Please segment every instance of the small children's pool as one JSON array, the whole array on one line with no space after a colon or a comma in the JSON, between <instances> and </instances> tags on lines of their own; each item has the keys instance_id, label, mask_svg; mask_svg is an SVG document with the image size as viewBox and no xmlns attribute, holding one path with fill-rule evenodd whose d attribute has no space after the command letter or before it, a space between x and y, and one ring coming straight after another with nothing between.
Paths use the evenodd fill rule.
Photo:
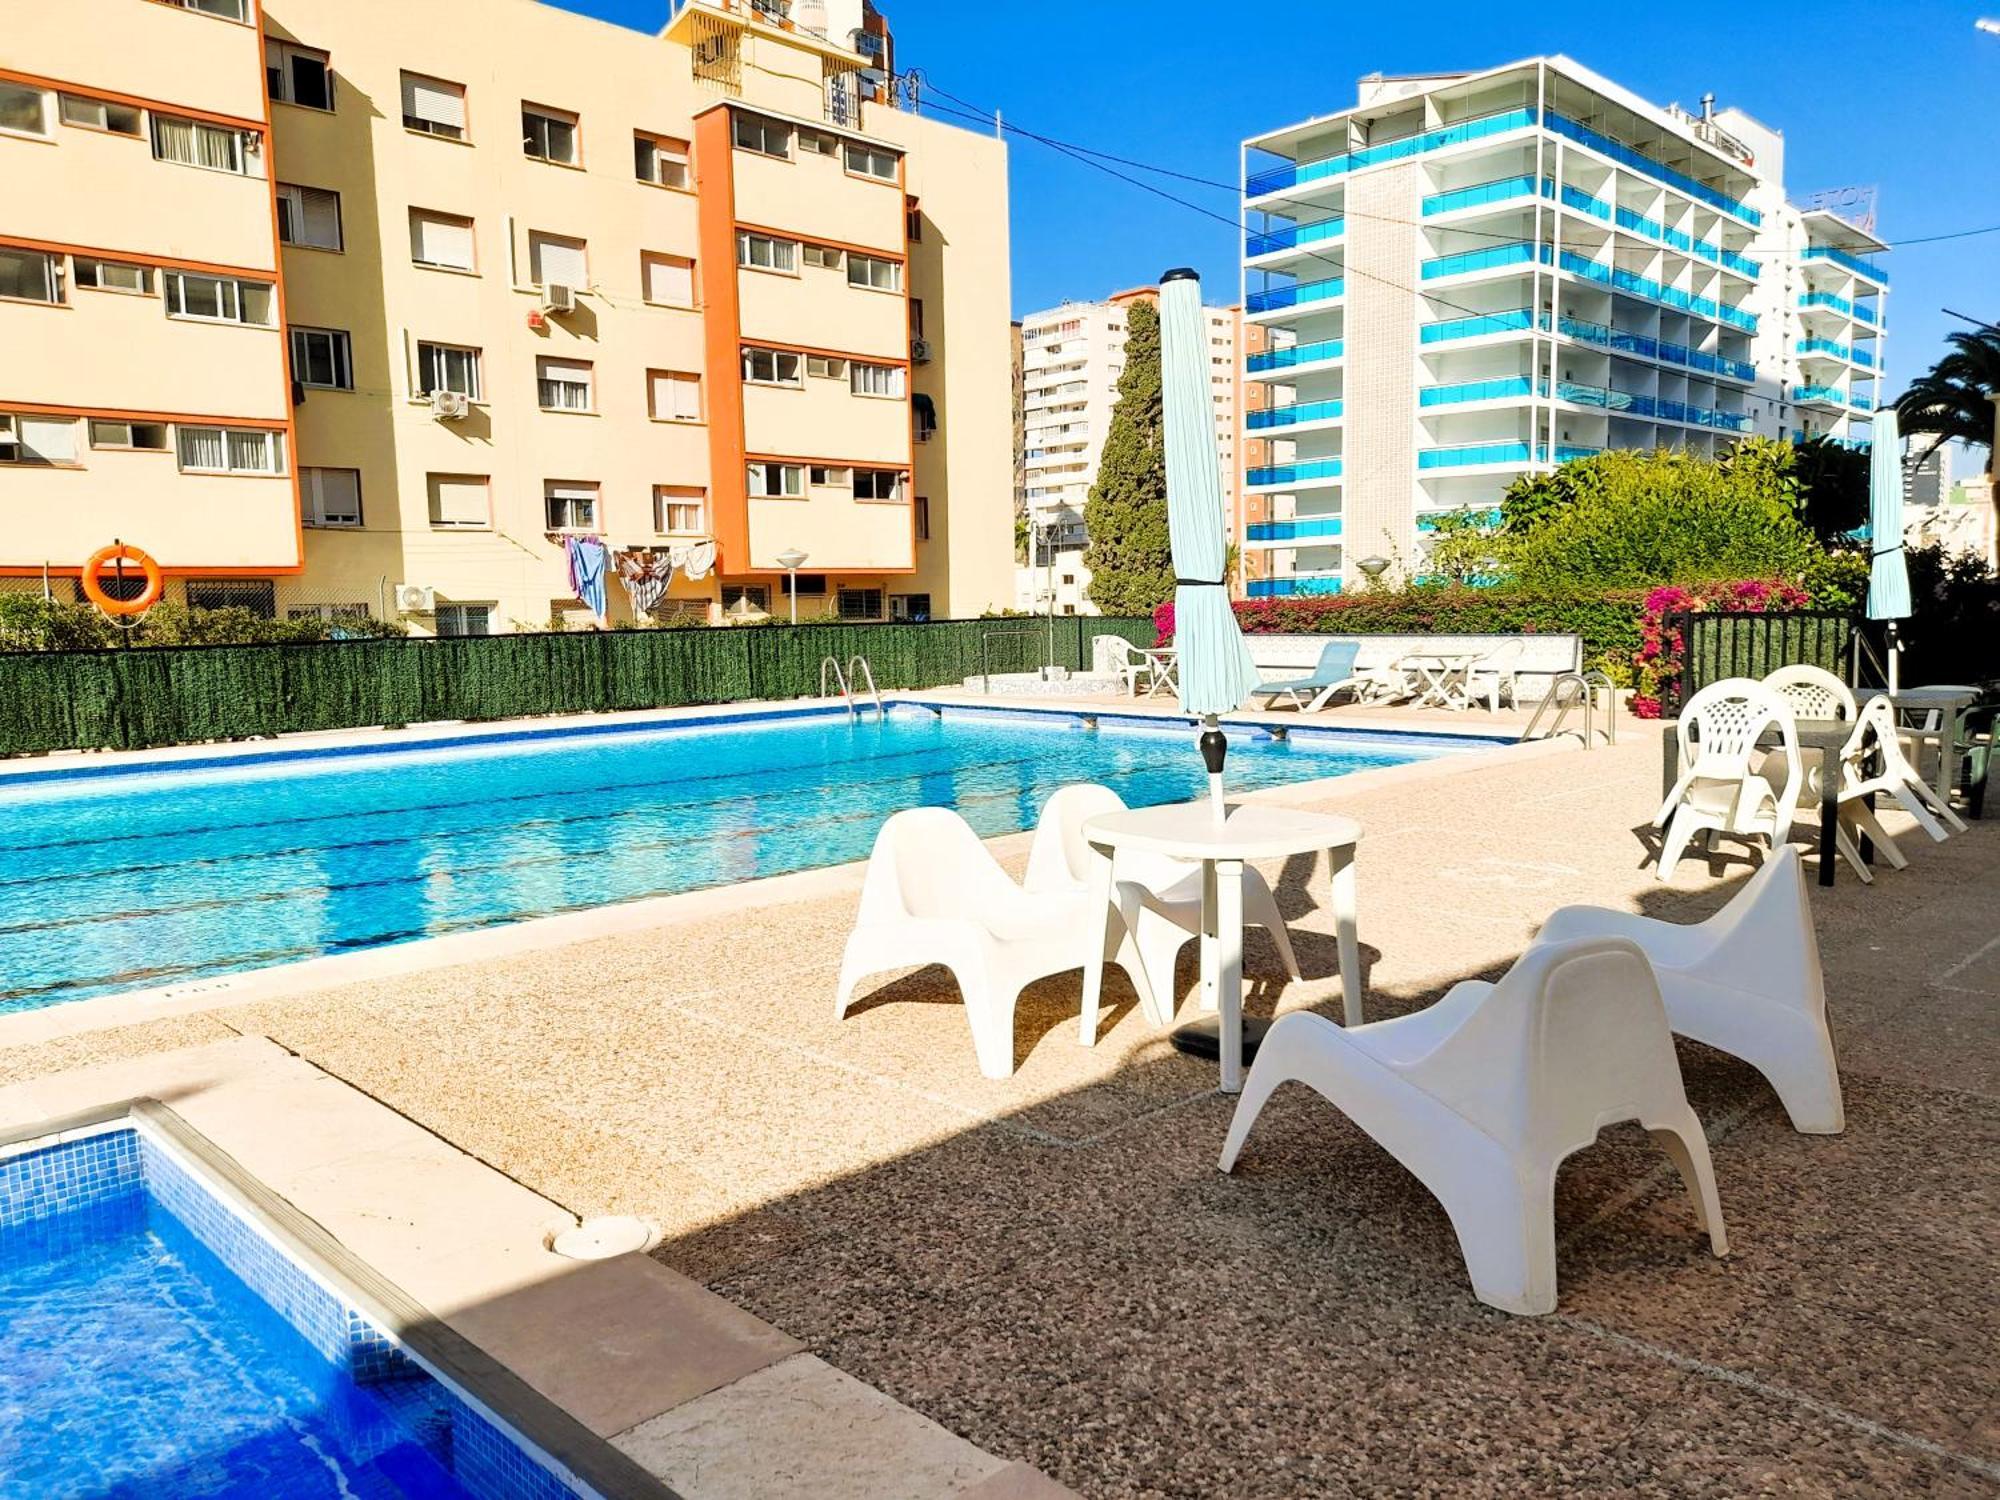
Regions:
<instances>
[{"instance_id":1,"label":"small children's pool","mask_svg":"<svg viewBox=\"0 0 2000 1500\"><path fill-rule=\"evenodd\" d=\"M133 988L149 988L865 858L882 819L905 806L951 805L988 837L1031 827L1049 793L1068 782L1101 781L1137 807L1200 795L1205 777L1185 721L896 703L884 721L822 710L469 734L423 744L259 751L135 767L99 764L0 778L0 1013ZM1494 739L1298 728L1281 738L1247 724L1230 726L1229 791L1240 792L1494 746Z\"/></svg>"},{"instance_id":2,"label":"small children's pool","mask_svg":"<svg viewBox=\"0 0 2000 1500\"><path fill-rule=\"evenodd\" d=\"M0 1155L0 1498L106 1497L171 1500L570 1500L596 1494L446 1385L214 1193L201 1173L152 1136L128 1124Z\"/></svg>"}]
</instances>

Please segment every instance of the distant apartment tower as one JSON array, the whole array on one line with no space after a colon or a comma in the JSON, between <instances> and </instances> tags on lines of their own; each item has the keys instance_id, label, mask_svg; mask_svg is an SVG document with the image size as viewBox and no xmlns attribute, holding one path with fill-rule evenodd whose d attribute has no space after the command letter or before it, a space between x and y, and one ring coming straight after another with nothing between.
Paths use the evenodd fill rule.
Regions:
<instances>
[{"instance_id":1,"label":"distant apartment tower","mask_svg":"<svg viewBox=\"0 0 2000 1500\"><path fill-rule=\"evenodd\" d=\"M712 567L680 567L647 614L783 611L787 552L804 551L799 612L868 619L978 613L1012 598L1006 495L992 480L1008 461L1006 155L1000 141L900 109L887 24L864 0L681 0L656 37L527 0L75 0L10 16L0 71L0 174L19 198L0 218L0 474L10 520L0 531L0 573L69 598L85 556L118 537L164 564L170 600L238 603L264 614L367 614L443 635L591 623L570 585L564 544L579 535L658 560L714 543ZM632 622L636 606L613 580L608 618Z\"/></svg>"},{"instance_id":2,"label":"distant apartment tower","mask_svg":"<svg viewBox=\"0 0 2000 1500\"><path fill-rule=\"evenodd\" d=\"M1016 606L1043 612L1053 579L1055 613L1097 613L1088 598L1089 575L1082 558L1087 541L1083 510L1094 482L1117 398L1117 382L1124 369L1129 309L1134 302L1157 303L1157 287L1123 291L1101 302L1064 304L1022 319L1024 417L1022 443L1026 509L1031 531L1030 563L1017 572ZM1236 482L1236 313L1232 308L1207 308L1211 389L1215 405L1220 465L1226 509L1233 507Z\"/></svg>"},{"instance_id":3,"label":"distant apartment tower","mask_svg":"<svg viewBox=\"0 0 2000 1500\"><path fill-rule=\"evenodd\" d=\"M1564 57L1543 57L1480 72L1362 80L1356 107L1255 137L1244 144L1244 320L1269 346L1245 354L1244 475L1246 592L1259 597L1338 592L1380 561L1420 576L1431 519L1444 511L1492 509L1513 478L1608 448L1718 450L1749 434L1865 442L1881 379L1886 276L1871 256L1887 248L1870 233L1827 212L1795 209L1784 197L1783 136L1736 110L1658 108Z\"/></svg>"},{"instance_id":4,"label":"distant apartment tower","mask_svg":"<svg viewBox=\"0 0 2000 1500\"><path fill-rule=\"evenodd\" d=\"M1932 434L1917 434L1906 439L1904 450L1904 496L1906 506L1934 507L1951 503L1953 486L1952 444L1937 442Z\"/></svg>"}]
</instances>

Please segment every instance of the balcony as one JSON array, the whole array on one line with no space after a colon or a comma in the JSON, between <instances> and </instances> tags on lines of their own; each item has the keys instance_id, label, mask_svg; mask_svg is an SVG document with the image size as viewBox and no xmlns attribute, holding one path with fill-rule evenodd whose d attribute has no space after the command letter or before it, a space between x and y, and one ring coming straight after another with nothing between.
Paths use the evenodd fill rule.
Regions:
<instances>
[{"instance_id":1,"label":"balcony","mask_svg":"<svg viewBox=\"0 0 2000 1500\"><path fill-rule=\"evenodd\" d=\"M1791 398L1795 403L1844 407L1849 404L1847 394L1834 387L1817 384L1793 385L1790 392Z\"/></svg>"},{"instance_id":2,"label":"balcony","mask_svg":"<svg viewBox=\"0 0 2000 1500\"><path fill-rule=\"evenodd\" d=\"M1528 376L1519 376L1421 387L1419 393L1419 405L1425 407L1530 396L1533 392L1533 384Z\"/></svg>"},{"instance_id":3,"label":"balcony","mask_svg":"<svg viewBox=\"0 0 2000 1500\"><path fill-rule=\"evenodd\" d=\"M1245 427L1251 430L1262 430L1295 426L1300 424L1337 419L1342 416L1343 402L1339 400L1321 400L1249 411L1245 415Z\"/></svg>"},{"instance_id":4,"label":"balcony","mask_svg":"<svg viewBox=\"0 0 2000 1500\"><path fill-rule=\"evenodd\" d=\"M1336 339L1317 341L1253 353L1246 357L1246 371L1251 373L1290 368L1298 365L1340 359L1343 355L1343 341Z\"/></svg>"},{"instance_id":5,"label":"balcony","mask_svg":"<svg viewBox=\"0 0 2000 1500\"><path fill-rule=\"evenodd\" d=\"M1471 513L1471 521L1480 527L1491 529L1499 527L1503 520L1502 510L1496 506ZM1436 530L1440 516L1455 516L1460 513L1455 510L1420 513L1417 517L1418 532L1428 532Z\"/></svg>"},{"instance_id":6,"label":"balcony","mask_svg":"<svg viewBox=\"0 0 2000 1500\"><path fill-rule=\"evenodd\" d=\"M1812 246L1803 251L1802 259L1806 261L1822 260L1838 265L1854 274L1887 287L1889 280L1887 273L1873 262L1838 248L1829 246Z\"/></svg>"},{"instance_id":7,"label":"balcony","mask_svg":"<svg viewBox=\"0 0 2000 1500\"><path fill-rule=\"evenodd\" d=\"M1555 398L1569 404L1600 409L1618 415L1676 423L1712 430L1743 433L1753 430L1754 420L1749 414L1708 408L1684 402L1568 381L1557 381L1554 390Z\"/></svg>"},{"instance_id":8,"label":"balcony","mask_svg":"<svg viewBox=\"0 0 2000 1500\"><path fill-rule=\"evenodd\" d=\"M1604 348L1613 352L1675 365L1694 370L1746 382L1755 380L1755 367L1750 363L1692 349L1686 346L1619 329L1612 326L1568 317L1557 318L1557 333L1563 337Z\"/></svg>"},{"instance_id":9,"label":"balcony","mask_svg":"<svg viewBox=\"0 0 2000 1500\"><path fill-rule=\"evenodd\" d=\"M1761 214L1744 203L1702 183L1691 177L1554 111L1545 112L1545 127L1622 165L1628 166L1669 185L1686 196L1734 216L1752 226L1761 225Z\"/></svg>"},{"instance_id":10,"label":"balcony","mask_svg":"<svg viewBox=\"0 0 2000 1500\"><path fill-rule=\"evenodd\" d=\"M1552 256L1552 248L1545 244L1522 241L1482 249L1457 253L1423 261L1420 268L1421 278L1426 280L1538 261L1548 263Z\"/></svg>"},{"instance_id":11,"label":"balcony","mask_svg":"<svg viewBox=\"0 0 2000 1500\"><path fill-rule=\"evenodd\" d=\"M1535 195L1538 189L1536 177L1530 173L1433 194L1422 199L1421 212L1426 217ZM1539 190L1546 195L1550 190L1553 182L1543 178Z\"/></svg>"},{"instance_id":12,"label":"balcony","mask_svg":"<svg viewBox=\"0 0 2000 1500\"><path fill-rule=\"evenodd\" d=\"M1344 219L1334 219L1316 223L1290 226L1247 236L1245 248L1246 258L1254 258L1284 250L1299 248L1337 238L1344 233Z\"/></svg>"},{"instance_id":13,"label":"balcony","mask_svg":"<svg viewBox=\"0 0 2000 1500\"><path fill-rule=\"evenodd\" d=\"M1796 341L1795 350L1802 355L1820 354L1844 362L1853 360L1854 352L1851 347L1833 340L1820 337L1809 337Z\"/></svg>"},{"instance_id":14,"label":"balcony","mask_svg":"<svg viewBox=\"0 0 2000 1500\"><path fill-rule=\"evenodd\" d=\"M1421 449L1418 454L1419 470L1453 468L1497 464L1525 464L1529 462L1530 448L1525 441L1510 442L1502 441L1459 446Z\"/></svg>"},{"instance_id":15,"label":"balcony","mask_svg":"<svg viewBox=\"0 0 2000 1500\"><path fill-rule=\"evenodd\" d=\"M1805 292L1798 297L1797 304L1801 310L1826 310L1870 328L1880 327L1879 312L1834 294L1825 292Z\"/></svg>"},{"instance_id":16,"label":"balcony","mask_svg":"<svg viewBox=\"0 0 2000 1500\"><path fill-rule=\"evenodd\" d=\"M1427 344L1508 332L1527 331L1536 325L1533 310L1524 308L1484 315L1438 321L1422 325L1420 331L1420 342Z\"/></svg>"},{"instance_id":17,"label":"balcony","mask_svg":"<svg viewBox=\"0 0 2000 1500\"><path fill-rule=\"evenodd\" d=\"M1625 294L1724 323L1747 332L1756 332L1758 317L1736 307L1683 291L1614 267L1607 267L1574 252L1564 251L1560 258L1560 266L1566 272L1610 287Z\"/></svg>"},{"instance_id":18,"label":"balcony","mask_svg":"<svg viewBox=\"0 0 2000 1500\"><path fill-rule=\"evenodd\" d=\"M1251 599L1292 596L1335 595L1341 592L1341 580L1337 573L1317 573L1249 580L1246 587L1247 596Z\"/></svg>"},{"instance_id":19,"label":"balcony","mask_svg":"<svg viewBox=\"0 0 2000 1500\"><path fill-rule=\"evenodd\" d=\"M1249 294L1246 300L1246 312L1254 313L1333 300L1344 296L1344 278L1329 278L1322 280L1269 288Z\"/></svg>"},{"instance_id":20,"label":"balcony","mask_svg":"<svg viewBox=\"0 0 2000 1500\"><path fill-rule=\"evenodd\" d=\"M1342 533L1342 518L1337 515L1288 520L1249 523L1246 529L1246 540L1251 543L1272 544L1321 541L1340 537Z\"/></svg>"},{"instance_id":21,"label":"balcony","mask_svg":"<svg viewBox=\"0 0 2000 1500\"><path fill-rule=\"evenodd\" d=\"M1290 464L1247 469L1245 476L1246 486L1258 488L1277 487L1337 479L1341 472L1341 463L1338 458L1297 462Z\"/></svg>"},{"instance_id":22,"label":"balcony","mask_svg":"<svg viewBox=\"0 0 2000 1500\"><path fill-rule=\"evenodd\" d=\"M1404 159L1513 130L1527 128L1535 122L1533 109L1517 108L1471 119L1430 132L1318 160L1270 170L1251 176L1245 184L1245 196L1253 198L1322 181L1368 166Z\"/></svg>"}]
</instances>

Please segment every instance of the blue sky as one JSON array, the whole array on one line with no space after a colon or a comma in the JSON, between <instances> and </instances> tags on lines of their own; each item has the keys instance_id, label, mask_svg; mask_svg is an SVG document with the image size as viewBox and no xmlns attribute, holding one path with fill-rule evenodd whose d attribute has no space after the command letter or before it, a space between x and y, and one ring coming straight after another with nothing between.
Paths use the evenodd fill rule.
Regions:
<instances>
[{"instance_id":1,"label":"blue sky","mask_svg":"<svg viewBox=\"0 0 2000 1500\"><path fill-rule=\"evenodd\" d=\"M896 34L899 67L921 69L938 87L1031 130L1224 183L1235 180L1242 137L1351 104L1359 75L1481 68L1543 52L1564 52L1652 101L1693 105L1708 90L1785 133L1787 185L1794 194L1852 184L1880 187L1879 232L1890 241L2000 224L2000 151L1992 104L2000 95L2000 37L1974 31L1978 15L2000 13L2000 0L1749 0L1668 8L1563 0L1511 6L1464 0L1361 6L1314 0L1274 8L1176 0L984 3L973 0L879 0ZM1141 191L1018 136L1010 143L1014 309L1020 313L1153 280L1164 267L1189 263L1201 270L1212 301L1234 301L1237 281L1234 229ZM1953 323L1941 307L2000 322L2000 233L1907 248L1891 257L1888 356L1891 392L1933 361ZM653 32L665 23L667 0L561 0L571 8ZM1148 178L1232 220L1236 207L1229 191Z\"/></svg>"}]
</instances>

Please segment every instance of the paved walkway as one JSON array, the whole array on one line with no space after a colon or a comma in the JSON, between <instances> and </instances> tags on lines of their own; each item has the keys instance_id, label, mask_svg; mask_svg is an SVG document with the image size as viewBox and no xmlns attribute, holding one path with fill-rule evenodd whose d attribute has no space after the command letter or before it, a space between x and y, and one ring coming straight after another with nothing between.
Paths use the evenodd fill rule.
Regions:
<instances>
[{"instance_id":1,"label":"paved walkway","mask_svg":"<svg viewBox=\"0 0 2000 1500\"><path fill-rule=\"evenodd\" d=\"M2000 823L1939 846L1907 838L1912 868L1814 893L1848 1097L1844 1137L1799 1137L1751 1070L1690 1043L1681 1048L1690 1095L1709 1129L1733 1255L1710 1258L1665 1162L1637 1129L1616 1128L1566 1166L1557 1188L1561 1309L1546 1319L1512 1319L1473 1300L1442 1209L1358 1131L1302 1089L1278 1096L1232 1178L1213 1165L1230 1114L1208 1067L1172 1053L1113 979L1114 1019L1094 1050L1076 1045L1074 978L1040 984L1021 1006L1014 1079L981 1079L950 983L927 971L876 985L842 1023L832 1021L833 978L858 887L604 941L0 1050L0 1083L249 1033L267 1035L573 1212L641 1212L667 1226L658 1258L989 1453L1037 1467L1087 1496L1285 1497L1355 1494L2000 1494L2000 1416L1993 1373L2000 1107ZM1401 1012L1507 964L1555 905L1591 900L1688 920L1712 909L1749 865L1688 859L1672 886L1653 881L1638 833L1659 797L1657 732L1629 724L1617 749L1556 751L1322 800L1361 819L1361 931L1372 1015ZM1338 1007L1324 871L1270 870L1295 921L1306 984L1254 986L1249 1008ZM1252 975L1276 975L1275 953L1253 936Z\"/></svg>"}]
</instances>

